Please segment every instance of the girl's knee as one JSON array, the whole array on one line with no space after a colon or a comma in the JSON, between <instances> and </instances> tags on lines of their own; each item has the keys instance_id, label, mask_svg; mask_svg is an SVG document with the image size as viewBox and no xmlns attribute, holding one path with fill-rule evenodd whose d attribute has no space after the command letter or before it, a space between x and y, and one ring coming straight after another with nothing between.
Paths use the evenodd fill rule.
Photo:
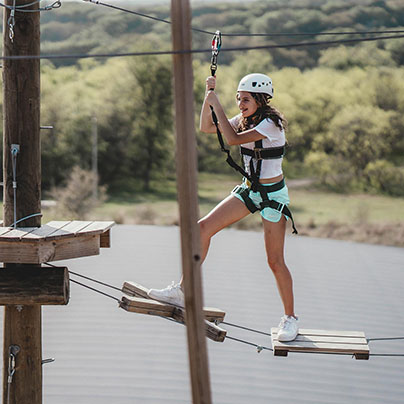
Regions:
<instances>
[{"instance_id":1,"label":"girl's knee","mask_svg":"<svg viewBox=\"0 0 404 404\"><path fill-rule=\"evenodd\" d=\"M287 268L285 263L283 257L268 257L268 264L271 270L275 273L280 272L286 270L287 272Z\"/></svg>"},{"instance_id":2,"label":"girl's knee","mask_svg":"<svg viewBox=\"0 0 404 404\"><path fill-rule=\"evenodd\" d=\"M211 234L210 227L208 221L205 219L201 219L198 223L199 225L201 238L206 238L210 239L211 238L213 234Z\"/></svg>"}]
</instances>

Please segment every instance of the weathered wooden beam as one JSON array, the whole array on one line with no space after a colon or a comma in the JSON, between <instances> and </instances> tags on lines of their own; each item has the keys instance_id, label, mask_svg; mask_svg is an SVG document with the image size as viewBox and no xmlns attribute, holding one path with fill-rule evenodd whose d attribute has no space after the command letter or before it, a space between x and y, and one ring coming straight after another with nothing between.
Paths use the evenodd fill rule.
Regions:
<instances>
[{"instance_id":1,"label":"weathered wooden beam","mask_svg":"<svg viewBox=\"0 0 404 404\"><path fill-rule=\"evenodd\" d=\"M0 269L0 305L66 305L69 301L69 275L67 267L40 267L28 266L17 266L13 268L8 267Z\"/></svg>"},{"instance_id":2,"label":"weathered wooden beam","mask_svg":"<svg viewBox=\"0 0 404 404\"><path fill-rule=\"evenodd\" d=\"M147 299L136 297L131 297L131 298L123 296L121 300L120 307L127 311L132 312L144 314L154 315L166 317L172 317L174 310L174 306L158 302L154 300Z\"/></svg>"},{"instance_id":3,"label":"weathered wooden beam","mask_svg":"<svg viewBox=\"0 0 404 404\"><path fill-rule=\"evenodd\" d=\"M207 337L212 340L218 342L223 342L226 336L227 332L227 331L221 328L216 325L212 324L205 320L205 329L206 337ZM182 309L175 307L174 309L173 318L178 321L182 323L186 324L186 320L185 311Z\"/></svg>"}]
</instances>

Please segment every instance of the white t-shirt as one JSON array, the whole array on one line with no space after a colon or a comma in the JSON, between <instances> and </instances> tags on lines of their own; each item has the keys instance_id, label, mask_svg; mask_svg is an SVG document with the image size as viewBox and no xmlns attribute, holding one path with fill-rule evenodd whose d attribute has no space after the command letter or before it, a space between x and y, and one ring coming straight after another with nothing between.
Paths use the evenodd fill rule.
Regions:
<instances>
[{"instance_id":1,"label":"white t-shirt","mask_svg":"<svg viewBox=\"0 0 404 404\"><path fill-rule=\"evenodd\" d=\"M265 137L262 141L263 145L262 148L277 147L284 146L286 141L284 130L278 128L270 118L266 118L260 122L257 126L250 128L255 130ZM262 161L260 178L270 178L278 176L282 174L282 165L283 157L275 159L263 159ZM237 133L238 122L242 117L240 114L228 120ZM245 169L250 175L249 168L250 161L252 157L250 156L243 155L243 161ZM255 141L250 143L242 144L243 147L253 150ZM256 169L255 165L253 169Z\"/></svg>"}]
</instances>

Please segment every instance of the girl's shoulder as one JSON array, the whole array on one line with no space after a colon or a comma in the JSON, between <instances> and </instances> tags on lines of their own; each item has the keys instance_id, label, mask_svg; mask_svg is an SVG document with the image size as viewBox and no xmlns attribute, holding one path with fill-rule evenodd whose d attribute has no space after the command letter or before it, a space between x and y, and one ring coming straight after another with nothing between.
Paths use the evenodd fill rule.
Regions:
<instances>
[{"instance_id":1,"label":"girl's shoulder","mask_svg":"<svg viewBox=\"0 0 404 404\"><path fill-rule=\"evenodd\" d=\"M242 117L241 113L229 119L229 123L230 123L232 127L236 129L238 126Z\"/></svg>"},{"instance_id":2,"label":"girl's shoulder","mask_svg":"<svg viewBox=\"0 0 404 404\"><path fill-rule=\"evenodd\" d=\"M254 128L256 131L265 136L270 138L277 137L284 135L284 129L277 126L271 118L267 117L266 117L257 124Z\"/></svg>"}]
</instances>

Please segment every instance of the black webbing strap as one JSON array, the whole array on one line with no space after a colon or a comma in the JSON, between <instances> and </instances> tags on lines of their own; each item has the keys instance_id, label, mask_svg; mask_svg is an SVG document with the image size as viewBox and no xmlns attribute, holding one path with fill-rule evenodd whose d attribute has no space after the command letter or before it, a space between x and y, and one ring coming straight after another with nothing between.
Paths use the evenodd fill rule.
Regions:
<instances>
[{"instance_id":1,"label":"black webbing strap","mask_svg":"<svg viewBox=\"0 0 404 404\"><path fill-rule=\"evenodd\" d=\"M254 213L259 210L259 209L253 202L249 196L249 193L250 189L248 188L242 188L241 186L237 186L233 191L234 192L241 196L246 206L251 213Z\"/></svg>"},{"instance_id":2,"label":"black webbing strap","mask_svg":"<svg viewBox=\"0 0 404 404\"><path fill-rule=\"evenodd\" d=\"M230 153L230 150L226 148L223 139L219 126L217 117L212 107L211 105L211 107L212 119L216 127L216 131L218 140L220 145L221 151L227 154L226 162L234 169L240 173L245 177L252 183L254 182L253 178L240 166L234 161Z\"/></svg>"},{"instance_id":3,"label":"black webbing strap","mask_svg":"<svg viewBox=\"0 0 404 404\"><path fill-rule=\"evenodd\" d=\"M261 210L260 211L268 207L274 209L278 211L282 214L288 217L292 222L293 234L298 234L291 211L290 210L287 205L278 202L274 200L268 198L268 193L277 191L283 188L285 185L284 178L280 182L273 184L269 186L262 186L267 191L263 192L260 188L260 193L263 200L258 208L249 196L250 188L245 188L241 186L236 186L232 192L236 193L241 196L246 206L251 213L255 213L256 211Z\"/></svg>"},{"instance_id":4,"label":"black webbing strap","mask_svg":"<svg viewBox=\"0 0 404 404\"><path fill-rule=\"evenodd\" d=\"M280 146L282 147L260 148L256 147L253 149L249 149L244 147L240 147L240 153L243 155L247 155L253 157L253 158L258 160L265 159L277 159L283 157L285 153L285 146Z\"/></svg>"},{"instance_id":5,"label":"black webbing strap","mask_svg":"<svg viewBox=\"0 0 404 404\"><path fill-rule=\"evenodd\" d=\"M284 215L291 219L292 222L293 234L298 234L297 230L295 226L293 217L291 212L287 205L278 202L274 200L268 199L267 199L262 202L261 202L260 206L261 210L267 207L269 207L278 211Z\"/></svg>"}]
</instances>

